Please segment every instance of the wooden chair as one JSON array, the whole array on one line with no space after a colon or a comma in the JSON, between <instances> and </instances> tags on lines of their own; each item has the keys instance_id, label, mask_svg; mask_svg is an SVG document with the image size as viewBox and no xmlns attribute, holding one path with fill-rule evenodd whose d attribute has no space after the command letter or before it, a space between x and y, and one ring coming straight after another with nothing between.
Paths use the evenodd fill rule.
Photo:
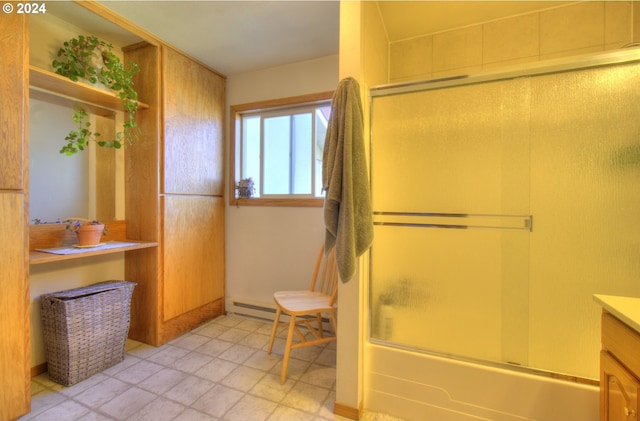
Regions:
<instances>
[{"instance_id":1,"label":"wooden chair","mask_svg":"<svg viewBox=\"0 0 640 421\"><path fill-rule=\"evenodd\" d=\"M283 363L280 380L281 384L285 382L290 354L292 349L316 345L337 340L337 290L338 276L335 259L335 248L327 257L322 246L319 252L309 290L287 291L274 292L274 299L277 306L277 310L268 347L268 355L272 350L278 328L288 326L288 332L284 352ZM328 313L334 332L334 336L325 336L323 331L322 318L322 313ZM298 325L304 325L311 334L309 338L299 329ZM283 312L291 318L288 322L280 322L280 317ZM294 331L301 341L293 344L293 337Z\"/></svg>"}]
</instances>

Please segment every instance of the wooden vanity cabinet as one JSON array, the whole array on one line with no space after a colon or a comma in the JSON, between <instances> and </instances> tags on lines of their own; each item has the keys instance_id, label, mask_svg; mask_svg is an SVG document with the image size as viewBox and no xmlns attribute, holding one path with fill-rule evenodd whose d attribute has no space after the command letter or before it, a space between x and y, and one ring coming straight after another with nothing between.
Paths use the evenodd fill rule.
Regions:
<instances>
[{"instance_id":1,"label":"wooden vanity cabinet","mask_svg":"<svg viewBox=\"0 0 640 421\"><path fill-rule=\"evenodd\" d=\"M640 334L609 313L604 311L602 315L602 338L600 392L600 421L636 421L640 419L638 415L640 390Z\"/></svg>"}]
</instances>

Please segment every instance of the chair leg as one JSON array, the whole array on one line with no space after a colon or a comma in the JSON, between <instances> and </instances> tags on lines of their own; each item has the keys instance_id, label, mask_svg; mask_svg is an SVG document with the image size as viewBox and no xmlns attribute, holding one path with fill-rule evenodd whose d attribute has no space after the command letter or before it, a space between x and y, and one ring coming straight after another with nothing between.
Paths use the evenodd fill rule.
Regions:
<instances>
[{"instance_id":1,"label":"chair leg","mask_svg":"<svg viewBox=\"0 0 640 421\"><path fill-rule=\"evenodd\" d=\"M321 313L317 313L316 318L318 325L318 331L321 339L322 338L324 337L323 331L323 327Z\"/></svg>"},{"instance_id":2,"label":"chair leg","mask_svg":"<svg viewBox=\"0 0 640 421\"><path fill-rule=\"evenodd\" d=\"M290 314L290 322L288 330L287 338L285 346L285 350L283 360L283 364L281 374L280 383L283 384L285 383L291 349L293 334L296 327L295 316Z\"/></svg>"},{"instance_id":3,"label":"chair leg","mask_svg":"<svg viewBox=\"0 0 640 421\"><path fill-rule=\"evenodd\" d=\"M268 348L268 355L270 355L271 354L277 331L277 329L279 325L279 320L281 312L281 310L279 306L278 306L275 317L274 323L272 329L270 340Z\"/></svg>"},{"instance_id":4,"label":"chair leg","mask_svg":"<svg viewBox=\"0 0 640 421\"><path fill-rule=\"evenodd\" d=\"M337 338L337 315L335 311L333 311L332 313L331 311L331 316L330 320L334 330L334 334Z\"/></svg>"}]
</instances>

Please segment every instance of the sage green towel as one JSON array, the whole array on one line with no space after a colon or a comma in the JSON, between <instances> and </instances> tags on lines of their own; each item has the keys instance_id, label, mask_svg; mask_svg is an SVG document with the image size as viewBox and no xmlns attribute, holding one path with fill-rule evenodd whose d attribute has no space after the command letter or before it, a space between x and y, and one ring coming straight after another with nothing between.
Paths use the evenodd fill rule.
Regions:
<instances>
[{"instance_id":1,"label":"sage green towel","mask_svg":"<svg viewBox=\"0 0 640 421\"><path fill-rule=\"evenodd\" d=\"M357 258L369 248L373 240L373 228L371 202L364 144L363 112L358 81L352 78L346 78L340 82L332 98L332 109L325 140L323 155L323 188L326 194L324 205L325 239L325 249L327 253L335 246L338 272L342 281L347 282L354 276L357 265Z\"/></svg>"}]
</instances>

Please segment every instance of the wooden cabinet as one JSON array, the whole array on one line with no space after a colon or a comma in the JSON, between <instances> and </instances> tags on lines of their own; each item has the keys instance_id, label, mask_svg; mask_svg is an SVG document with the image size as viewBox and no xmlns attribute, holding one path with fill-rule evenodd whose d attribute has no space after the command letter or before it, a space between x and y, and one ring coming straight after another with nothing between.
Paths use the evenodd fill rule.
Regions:
<instances>
[{"instance_id":1,"label":"wooden cabinet","mask_svg":"<svg viewBox=\"0 0 640 421\"><path fill-rule=\"evenodd\" d=\"M188 194L222 196L224 187L223 142L225 83L224 79L210 70L170 48L163 47L163 63L162 82L164 119L163 126L164 135L163 154L163 193L168 194Z\"/></svg>"},{"instance_id":2,"label":"wooden cabinet","mask_svg":"<svg viewBox=\"0 0 640 421\"><path fill-rule=\"evenodd\" d=\"M26 145L28 99L27 70L28 42L27 21L25 15L2 13L0 18L0 101L0 242L2 249L0 256L0 350L0 420L14 419L28 412L30 407L30 379L28 249L26 202L28 190L26 183L27 164Z\"/></svg>"},{"instance_id":3,"label":"wooden cabinet","mask_svg":"<svg viewBox=\"0 0 640 421\"><path fill-rule=\"evenodd\" d=\"M602 339L601 364L600 393L601 400L600 407L600 421L638 421L640 382L640 334L605 310L602 316Z\"/></svg>"},{"instance_id":4,"label":"wooden cabinet","mask_svg":"<svg viewBox=\"0 0 640 421\"><path fill-rule=\"evenodd\" d=\"M126 49L125 56L138 63L141 69L136 82L140 100L145 103L136 116L141 131L140 140L125 152L125 202L126 224L124 238L155 245L147 248L134 247L125 253L125 277L138 283L132 304L131 337L153 345L161 344L224 312L224 256L223 151L224 78L185 56L164 47L163 43L152 35L117 16L97 2L73 2L72 7L83 9L81 15L90 12L145 41ZM43 239L30 239L28 207L28 114L30 78L33 97L52 95L63 100L89 102L95 105L89 109L97 115L111 115L120 102L104 92L96 92L29 65L29 29L26 15L3 12L0 16L0 197L0 309L0 421L15 419L30 411L30 343L29 248ZM188 234L185 227L191 227L195 233Z\"/></svg>"},{"instance_id":5,"label":"wooden cabinet","mask_svg":"<svg viewBox=\"0 0 640 421\"><path fill-rule=\"evenodd\" d=\"M224 183L223 154L224 78L169 47L138 44L125 52L125 59L145 64L148 70L137 76L144 88L138 95L149 103L149 109L138 115L138 122L145 135L143 148L131 148L126 157L126 208L128 237L134 239L138 236L159 241L162 246L156 251L140 251L135 263L126 262L126 277L137 281L140 294L133 297L130 337L154 345L163 344L224 312ZM157 138L147 137L146 133L159 133Z\"/></svg>"}]
</instances>

